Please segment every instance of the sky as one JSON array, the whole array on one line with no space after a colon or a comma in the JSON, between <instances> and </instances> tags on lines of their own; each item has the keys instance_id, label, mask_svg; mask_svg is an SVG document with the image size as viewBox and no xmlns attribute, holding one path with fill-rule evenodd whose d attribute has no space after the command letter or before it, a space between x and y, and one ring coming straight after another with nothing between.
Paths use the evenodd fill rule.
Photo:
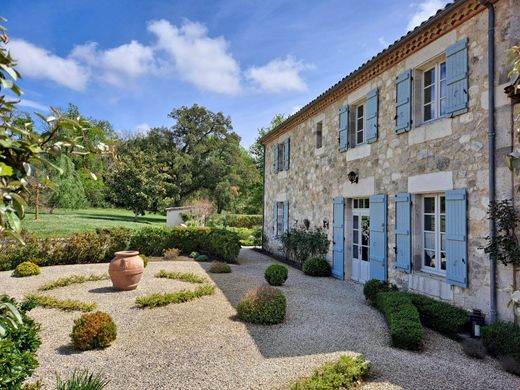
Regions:
<instances>
[{"instance_id":1,"label":"sky","mask_svg":"<svg viewBox=\"0 0 520 390\"><path fill-rule=\"evenodd\" d=\"M77 105L84 116L107 120L122 134L142 133L153 127L173 125L168 115L175 108L198 104L231 117L234 129L242 138L242 145L248 147L255 141L259 128L268 126L275 114L292 114L445 5L448 0L319 0L215 0L2 0L0 14L8 20L6 24L10 38L9 49L18 62L17 68L24 78L18 83L24 92L19 108L25 111L47 113L49 107L66 108L69 102Z\"/></svg>"}]
</instances>

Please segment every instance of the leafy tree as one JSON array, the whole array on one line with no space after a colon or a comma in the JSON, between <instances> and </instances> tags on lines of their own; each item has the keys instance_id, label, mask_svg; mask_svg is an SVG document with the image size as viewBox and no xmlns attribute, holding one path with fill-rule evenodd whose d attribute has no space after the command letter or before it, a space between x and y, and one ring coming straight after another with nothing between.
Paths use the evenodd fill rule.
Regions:
<instances>
[{"instance_id":1,"label":"leafy tree","mask_svg":"<svg viewBox=\"0 0 520 390\"><path fill-rule=\"evenodd\" d=\"M54 208L79 209L86 206L87 200L84 189L73 162L67 155L60 155L58 161L59 161L60 173L53 181L55 185L54 186L52 195L50 199L50 205Z\"/></svg>"},{"instance_id":2,"label":"leafy tree","mask_svg":"<svg viewBox=\"0 0 520 390\"><path fill-rule=\"evenodd\" d=\"M57 110L52 109L52 115L46 118L37 114L46 126L41 131L37 131L31 118L27 117L23 118L15 115L16 101L9 101L5 95L0 95L0 236L9 236L14 237L23 242L19 233L21 229L21 221L24 217L27 204L24 198L27 193L28 177L32 177L39 164L58 169L50 160L54 156L65 154L79 154L84 155L93 150L106 151L106 145L99 143L91 143L88 138L90 123L82 118L71 119L65 117ZM21 91L15 83L20 76L14 67L16 61L10 56L7 46L9 40L4 26L0 25L0 88L10 90L17 95L21 95ZM59 133L64 129L74 129L77 136L72 139ZM0 23L6 20L0 17Z\"/></svg>"}]
</instances>

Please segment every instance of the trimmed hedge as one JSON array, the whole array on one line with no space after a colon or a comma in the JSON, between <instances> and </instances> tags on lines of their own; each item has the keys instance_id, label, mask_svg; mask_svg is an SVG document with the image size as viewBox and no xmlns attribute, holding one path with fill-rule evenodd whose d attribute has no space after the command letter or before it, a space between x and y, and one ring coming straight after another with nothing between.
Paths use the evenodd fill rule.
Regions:
<instances>
[{"instance_id":1,"label":"trimmed hedge","mask_svg":"<svg viewBox=\"0 0 520 390\"><path fill-rule=\"evenodd\" d=\"M375 279L371 279L364 284L363 289L363 293L366 299L372 305L376 305L376 298L378 293L383 292L393 291L397 291L397 286L386 281L382 281Z\"/></svg>"},{"instance_id":2,"label":"trimmed hedge","mask_svg":"<svg viewBox=\"0 0 520 390\"><path fill-rule=\"evenodd\" d=\"M21 247L16 241L2 241L2 250L0 254L0 271L14 269L19 264L32 259L37 259L40 266L71 264L80 264L110 262L116 251L131 249L136 250L146 256L162 256L164 249L177 247L185 254L195 251L230 262L235 262L240 250L240 242L237 234L223 229L197 228L190 228L176 227L171 229L166 228L146 228L139 230L133 230L121 228L105 229L98 229L96 233L88 232L75 234L61 238L39 238L24 231L23 235L26 245Z\"/></svg>"},{"instance_id":3,"label":"trimmed hedge","mask_svg":"<svg viewBox=\"0 0 520 390\"><path fill-rule=\"evenodd\" d=\"M280 286L284 284L288 277L288 269L286 266L279 264L271 264L265 271L264 276L266 280L270 285L275 286Z\"/></svg>"},{"instance_id":4,"label":"trimmed hedge","mask_svg":"<svg viewBox=\"0 0 520 390\"><path fill-rule=\"evenodd\" d=\"M520 327L512 323L500 322L483 327L481 331L482 335L482 340L485 347L489 354L496 357L501 356L509 356L520 362Z\"/></svg>"},{"instance_id":5,"label":"trimmed hedge","mask_svg":"<svg viewBox=\"0 0 520 390\"><path fill-rule=\"evenodd\" d=\"M326 277L330 276L331 272L331 267L329 263L324 259L320 257L313 257L303 262L302 270L306 275L320 277Z\"/></svg>"},{"instance_id":6,"label":"trimmed hedge","mask_svg":"<svg viewBox=\"0 0 520 390\"><path fill-rule=\"evenodd\" d=\"M248 291L241 299L237 306L237 310L238 318L249 323L267 325L277 324L283 322L286 312L286 299L280 290L272 287L261 287L257 289Z\"/></svg>"},{"instance_id":7,"label":"trimmed hedge","mask_svg":"<svg viewBox=\"0 0 520 390\"><path fill-rule=\"evenodd\" d=\"M457 339L457 333L461 333L467 330L469 325L469 313L463 309L457 307L448 303L436 300L426 296L417 294L409 293L412 302L418 310L421 321L423 325L449 337Z\"/></svg>"},{"instance_id":8,"label":"trimmed hedge","mask_svg":"<svg viewBox=\"0 0 520 390\"><path fill-rule=\"evenodd\" d=\"M424 331L422 326L417 308L413 304L409 294L395 291L377 293L376 302L377 307L383 312L390 330L390 334L393 346L404 349L417 351L422 349L423 343Z\"/></svg>"},{"instance_id":9,"label":"trimmed hedge","mask_svg":"<svg viewBox=\"0 0 520 390\"><path fill-rule=\"evenodd\" d=\"M215 214L209 218L207 222L208 226L226 226L240 228L251 228L262 225L262 215L231 214Z\"/></svg>"}]
</instances>

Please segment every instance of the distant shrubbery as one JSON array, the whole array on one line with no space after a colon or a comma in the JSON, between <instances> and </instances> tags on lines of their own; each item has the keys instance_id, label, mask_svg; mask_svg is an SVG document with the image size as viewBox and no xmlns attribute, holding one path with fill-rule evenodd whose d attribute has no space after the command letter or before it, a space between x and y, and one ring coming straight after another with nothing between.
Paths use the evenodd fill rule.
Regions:
<instances>
[{"instance_id":1,"label":"distant shrubbery","mask_svg":"<svg viewBox=\"0 0 520 390\"><path fill-rule=\"evenodd\" d=\"M223 226L228 227L247 228L251 228L262 225L262 215L231 214L214 214L208 218L207 225L210 226L214 226L218 227Z\"/></svg>"},{"instance_id":2,"label":"distant shrubbery","mask_svg":"<svg viewBox=\"0 0 520 390\"><path fill-rule=\"evenodd\" d=\"M176 228L146 228L139 230L133 230L121 228L105 229L100 229L95 233L90 232L78 233L62 238L39 238L32 234L24 233L25 246L20 246L14 241L8 241L3 243L0 255L0 270L8 270L13 269L20 263L33 259L38 259L39 265L45 266L52 265L98 263L111 261L115 252L128 249L137 250L144 256L161 256L166 248L177 248L185 254L195 251L230 262L235 261L240 250L239 238L237 234L223 229L174 227Z\"/></svg>"}]
</instances>

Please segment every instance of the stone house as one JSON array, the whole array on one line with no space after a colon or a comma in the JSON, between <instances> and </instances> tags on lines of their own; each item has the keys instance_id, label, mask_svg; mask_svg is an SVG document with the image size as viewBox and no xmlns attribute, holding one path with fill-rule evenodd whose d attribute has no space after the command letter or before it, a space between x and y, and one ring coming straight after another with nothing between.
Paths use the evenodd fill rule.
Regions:
<instances>
[{"instance_id":1,"label":"stone house","mask_svg":"<svg viewBox=\"0 0 520 390\"><path fill-rule=\"evenodd\" d=\"M293 226L306 222L325 229L332 243L328 255L335 278L362 283L373 278L388 280L403 288L445 300L468 309L478 308L492 318L512 320L511 310L507 308L512 280L512 269L499 264L495 268L482 248L491 232L486 210L490 199L514 198L515 177L507 167L504 156L512 152L514 135L513 102L503 91L509 86L507 50L520 41L520 2L516 0L498 0L482 4L477 0L459 0L452 3L338 82L262 138L265 149L264 248L271 253L282 254L279 236ZM494 46L495 80L489 77L489 49ZM488 26L489 13L495 11L495 37L490 38ZM494 83L490 97L489 80ZM494 111L488 108L494 99Z\"/></svg>"}]
</instances>

